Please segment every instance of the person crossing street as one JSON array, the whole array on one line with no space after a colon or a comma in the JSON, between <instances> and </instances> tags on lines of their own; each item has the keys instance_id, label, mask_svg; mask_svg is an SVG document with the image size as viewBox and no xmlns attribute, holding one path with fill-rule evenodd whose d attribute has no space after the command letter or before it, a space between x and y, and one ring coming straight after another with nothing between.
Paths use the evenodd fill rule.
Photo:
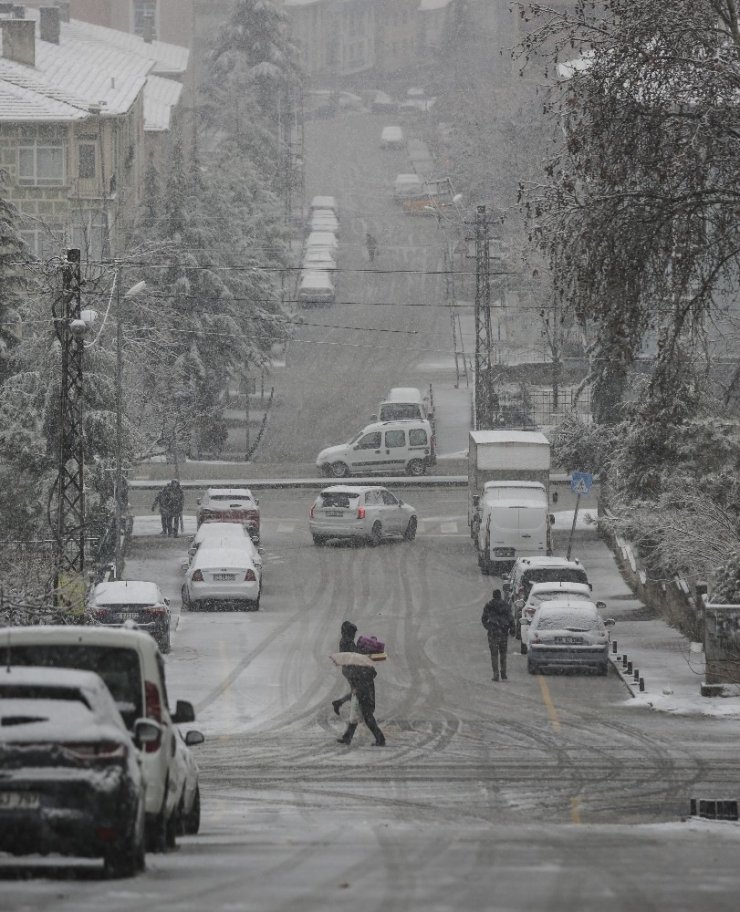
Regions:
<instances>
[{"instance_id":1,"label":"person crossing street","mask_svg":"<svg viewBox=\"0 0 740 912\"><path fill-rule=\"evenodd\" d=\"M493 675L492 681L507 680L507 665L508 635L513 632L514 624L511 608L503 601L501 591L497 588L492 591L492 598L484 605L481 622L487 632Z\"/></svg>"}]
</instances>

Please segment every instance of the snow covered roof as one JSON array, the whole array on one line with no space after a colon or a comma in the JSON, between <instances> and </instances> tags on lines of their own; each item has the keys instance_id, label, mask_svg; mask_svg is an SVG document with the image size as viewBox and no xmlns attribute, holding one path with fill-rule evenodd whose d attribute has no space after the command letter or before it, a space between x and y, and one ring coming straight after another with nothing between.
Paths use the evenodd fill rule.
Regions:
<instances>
[{"instance_id":1,"label":"snow covered roof","mask_svg":"<svg viewBox=\"0 0 740 912\"><path fill-rule=\"evenodd\" d=\"M437 10L449 6L452 0L421 0L418 9L421 12Z\"/></svg>"},{"instance_id":2,"label":"snow covered roof","mask_svg":"<svg viewBox=\"0 0 740 912\"><path fill-rule=\"evenodd\" d=\"M182 84L172 79L155 76L149 76L146 83L144 94L144 127L146 132L166 131L170 126L172 108L176 106L182 93L183 88Z\"/></svg>"},{"instance_id":3,"label":"snow covered roof","mask_svg":"<svg viewBox=\"0 0 740 912\"><path fill-rule=\"evenodd\" d=\"M503 444L518 444L520 443L547 446L549 446L549 442L545 435L538 432L530 431L500 430L479 430L477 431L470 431L471 438L478 444L494 443Z\"/></svg>"},{"instance_id":4,"label":"snow covered roof","mask_svg":"<svg viewBox=\"0 0 740 912\"><path fill-rule=\"evenodd\" d=\"M35 67L0 56L0 119L18 121L74 121L89 116L91 106L100 107L102 115L119 115L128 112L142 91L150 96L148 129L164 129L169 123L169 108L179 97L183 87L177 82L170 88L156 84L148 89L147 80L166 73L181 75L187 67L189 49L158 42L147 43L137 36L77 21L60 22L60 43L40 40L37 11L28 9L27 18L36 20ZM3 40L0 32L0 49Z\"/></svg>"}]
</instances>

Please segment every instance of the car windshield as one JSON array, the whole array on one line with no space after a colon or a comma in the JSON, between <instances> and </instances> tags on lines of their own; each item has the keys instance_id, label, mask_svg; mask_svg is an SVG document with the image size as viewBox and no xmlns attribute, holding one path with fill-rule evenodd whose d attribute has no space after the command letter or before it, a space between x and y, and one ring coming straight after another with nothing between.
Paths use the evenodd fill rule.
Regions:
<instances>
[{"instance_id":1,"label":"car windshield","mask_svg":"<svg viewBox=\"0 0 740 912\"><path fill-rule=\"evenodd\" d=\"M244 494L217 494L209 496L210 501L224 501L235 502L247 500L251 500L250 495Z\"/></svg>"},{"instance_id":2,"label":"car windshield","mask_svg":"<svg viewBox=\"0 0 740 912\"><path fill-rule=\"evenodd\" d=\"M588 579L584 570L577 568L534 568L529 570L524 574L523 583L528 589L535 583L540 582L567 582L588 584Z\"/></svg>"},{"instance_id":3,"label":"car windshield","mask_svg":"<svg viewBox=\"0 0 740 912\"><path fill-rule=\"evenodd\" d=\"M325 508L348 508L355 505L359 497L359 493L345 492L329 492L320 494L321 506Z\"/></svg>"},{"instance_id":4,"label":"car windshield","mask_svg":"<svg viewBox=\"0 0 740 912\"><path fill-rule=\"evenodd\" d=\"M532 605L537 605L547 601L564 598L566 594L563 590L556 590L552 591L540 592L532 595L530 600ZM567 592L567 597L570 601L574 600L591 601L590 596L584 593L571 592Z\"/></svg>"},{"instance_id":5,"label":"car windshield","mask_svg":"<svg viewBox=\"0 0 740 912\"><path fill-rule=\"evenodd\" d=\"M67 668L97 672L105 682L115 701L127 727L132 730L134 721L143 715L140 662L137 651L131 648L94 645L39 643L17 645L11 643L2 650L2 664Z\"/></svg>"},{"instance_id":6,"label":"car windshield","mask_svg":"<svg viewBox=\"0 0 740 912\"><path fill-rule=\"evenodd\" d=\"M564 630L582 632L605 629L603 623L599 617L589 614L581 613L577 610L564 609L560 611L549 611L541 615L535 623L539 630Z\"/></svg>"}]
</instances>

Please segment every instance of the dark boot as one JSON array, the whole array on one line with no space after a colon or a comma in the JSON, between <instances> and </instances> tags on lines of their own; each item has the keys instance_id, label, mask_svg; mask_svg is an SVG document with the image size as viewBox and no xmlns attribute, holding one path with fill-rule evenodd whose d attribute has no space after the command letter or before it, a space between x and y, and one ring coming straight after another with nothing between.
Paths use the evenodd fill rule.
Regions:
<instances>
[{"instance_id":1,"label":"dark boot","mask_svg":"<svg viewBox=\"0 0 740 912\"><path fill-rule=\"evenodd\" d=\"M332 701L333 710L336 715L340 715L340 709L344 701L342 699L338 699Z\"/></svg>"},{"instance_id":2,"label":"dark boot","mask_svg":"<svg viewBox=\"0 0 740 912\"><path fill-rule=\"evenodd\" d=\"M349 723L345 732L343 736L337 739L338 743L349 745L351 742L358 724L353 723Z\"/></svg>"}]
</instances>

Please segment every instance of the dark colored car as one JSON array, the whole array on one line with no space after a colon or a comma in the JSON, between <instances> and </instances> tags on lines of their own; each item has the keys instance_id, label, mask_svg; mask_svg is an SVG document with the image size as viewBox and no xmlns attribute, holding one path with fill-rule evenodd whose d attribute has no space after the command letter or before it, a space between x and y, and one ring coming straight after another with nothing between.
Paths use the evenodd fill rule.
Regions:
<instances>
[{"instance_id":1,"label":"dark colored car","mask_svg":"<svg viewBox=\"0 0 740 912\"><path fill-rule=\"evenodd\" d=\"M92 672L34 667L6 667L0 680L0 850L17 855L34 853L103 858L109 876L132 876L145 867L145 780L139 747L162 735L159 726L151 720L138 718L130 735L111 695L101 678Z\"/></svg>"},{"instance_id":2,"label":"dark colored car","mask_svg":"<svg viewBox=\"0 0 740 912\"><path fill-rule=\"evenodd\" d=\"M169 600L164 597L158 585L152 582L133 580L117 580L100 583L94 587L89 600L89 606L95 621L100 625L111 626L121 626L127 621L133 621L138 628L151 634L163 654L170 651L170 623L171 617Z\"/></svg>"}]
</instances>

